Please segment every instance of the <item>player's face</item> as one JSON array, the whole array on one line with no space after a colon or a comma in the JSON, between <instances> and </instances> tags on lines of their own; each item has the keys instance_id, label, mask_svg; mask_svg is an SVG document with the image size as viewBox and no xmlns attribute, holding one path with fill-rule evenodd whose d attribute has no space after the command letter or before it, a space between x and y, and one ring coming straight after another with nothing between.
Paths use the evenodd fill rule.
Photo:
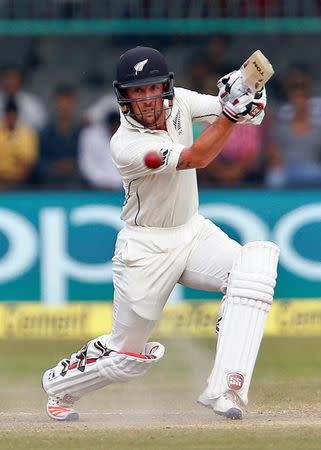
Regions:
<instances>
[{"instance_id":1,"label":"player's face","mask_svg":"<svg viewBox=\"0 0 321 450\"><path fill-rule=\"evenodd\" d=\"M160 96L164 91L163 83L158 83L152 85L129 88L127 90L127 96L130 100L134 100L131 104L132 112L138 122L139 122L147 128L156 129L165 129L165 113L163 109L163 100Z\"/></svg>"}]
</instances>

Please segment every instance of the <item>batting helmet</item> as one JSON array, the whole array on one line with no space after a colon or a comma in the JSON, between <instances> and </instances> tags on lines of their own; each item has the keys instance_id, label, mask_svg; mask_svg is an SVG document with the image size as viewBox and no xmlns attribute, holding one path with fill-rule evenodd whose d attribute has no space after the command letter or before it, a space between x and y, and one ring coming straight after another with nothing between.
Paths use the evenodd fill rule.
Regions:
<instances>
[{"instance_id":1,"label":"batting helmet","mask_svg":"<svg viewBox=\"0 0 321 450\"><path fill-rule=\"evenodd\" d=\"M167 99L171 102L174 96L174 74L168 71L167 64L163 55L157 50L153 48L138 46L127 51L121 56L117 66L117 79L113 83L114 88L118 103L125 114L130 112L129 104L133 101L126 97L126 88L144 86L159 83L164 83L164 92L160 95L163 99Z\"/></svg>"}]
</instances>

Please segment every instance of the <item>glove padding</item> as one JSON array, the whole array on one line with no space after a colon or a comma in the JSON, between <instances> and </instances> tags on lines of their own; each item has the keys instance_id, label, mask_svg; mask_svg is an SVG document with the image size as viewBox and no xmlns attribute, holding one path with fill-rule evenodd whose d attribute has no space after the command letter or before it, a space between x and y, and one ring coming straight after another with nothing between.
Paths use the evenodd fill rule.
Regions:
<instances>
[{"instance_id":1,"label":"glove padding","mask_svg":"<svg viewBox=\"0 0 321 450\"><path fill-rule=\"evenodd\" d=\"M245 115L243 117L239 122L240 123L251 123L255 125L257 125L261 124L265 114L264 110L266 106L267 102L267 97L265 87L263 87L260 91L256 92L254 98L250 111Z\"/></svg>"},{"instance_id":2,"label":"glove padding","mask_svg":"<svg viewBox=\"0 0 321 450\"><path fill-rule=\"evenodd\" d=\"M248 86L244 83L242 75L240 70L237 70L232 72L219 79L217 85L219 89L219 99L222 105L226 104L228 102L234 103L232 102L239 97L244 94L254 94Z\"/></svg>"},{"instance_id":3,"label":"glove padding","mask_svg":"<svg viewBox=\"0 0 321 450\"><path fill-rule=\"evenodd\" d=\"M223 106L223 114L230 120L234 122L238 122L242 117L249 114L253 103L254 95L252 94L242 94L239 98L235 98L233 102L229 101Z\"/></svg>"},{"instance_id":4,"label":"glove padding","mask_svg":"<svg viewBox=\"0 0 321 450\"><path fill-rule=\"evenodd\" d=\"M267 101L265 88L263 87L260 91L253 93L249 87L244 82L242 76L241 71L237 70L226 75L219 80L217 84L219 91L218 96L223 108L223 114L231 120L240 123L245 123L260 124L264 117L264 110Z\"/></svg>"}]
</instances>

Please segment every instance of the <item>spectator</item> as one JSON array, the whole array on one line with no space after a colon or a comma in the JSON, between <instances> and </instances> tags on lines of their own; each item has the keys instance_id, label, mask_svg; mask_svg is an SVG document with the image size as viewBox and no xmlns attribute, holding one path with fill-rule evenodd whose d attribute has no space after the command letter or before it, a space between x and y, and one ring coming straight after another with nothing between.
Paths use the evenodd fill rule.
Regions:
<instances>
[{"instance_id":1,"label":"spectator","mask_svg":"<svg viewBox=\"0 0 321 450\"><path fill-rule=\"evenodd\" d=\"M223 76L236 69L235 66L228 61L230 44L231 44L229 37L224 35L216 35L211 38L208 43L206 48L202 50L198 49L191 54L187 62L185 70L187 79L186 79L185 83L189 88L200 92L212 94L213 95L217 93L217 81Z\"/></svg>"},{"instance_id":2,"label":"spectator","mask_svg":"<svg viewBox=\"0 0 321 450\"><path fill-rule=\"evenodd\" d=\"M310 70L306 64L301 63L297 63L290 66L283 78L283 92L284 100L277 113L277 121L283 121L292 120L295 114L295 106L288 94L287 98L284 94L289 93L294 87L299 86L305 87L307 90L309 98L308 100L311 120L315 123L319 123L321 127L321 97L319 96L313 95L312 90L313 79Z\"/></svg>"},{"instance_id":3,"label":"spectator","mask_svg":"<svg viewBox=\"0 0 321 450\"><path fill-rule=\"evenodd\" d=\"M82 186L81 179L77 163L77 152L80 128L75 121L74 117L75 113L76 101L74 90L72 86L68 85L60 85L56 87L55 96L55 119L42 131L40 142L40 159L37 172L38 179L41 184L49 187L62 188L74 188Z\"/></svg>"},{"instance_id":4,"label":"spectator","mask_svg":"<svg viewBox=\"0 0 321 450\"><path fill-rule=\"evenodd\" d=\"M321 186L321 103L320 98L311 96L311 76L295 73L288 78L287 89L289 102L282 106L276 116L277 120L271 132L269 143L267 147L267 169L266 182L267 186L272 188L295 187L312 187Z\"/></svg>"},{"instance_id":5,"label":"spectator","mask_svg":"<svg viewBox=\"0 0 321 450\"><path fill-rule=\"evenodd\" d=\"M95 124L86 128L81 132L79 144L79 164L80 170L84 178L91 187L100 189L113 190L121 189L122 185L121 179L118 171L112 162L109 143L112 136L118 128L120 123L119 111L112 111L107 114L103 123Z\"/></svg>"},{"instance_id":6,"label":"spectator","mask_svg":"<svg viewBox=\"0 0 321 450\"><path fill-rule=\"evenodd\" d=\"M0 124L0 188L1 190L19 187L25 183L29 175L38 155L38 140L35 131L31 128L18 120L19 112L18 106L14 99L8 98L4 107L4 114Z\"/></svg>"},{"instance_id":7,"label":"spectator","mask_svg":"<svg viewBox=\"0 0 321 450\"><path fill-rule=\"evenodd\" d=\"M234 130L227 141L220 154L205 170L198 172L199 184L204 187L211 187L215 186L224 187L233 187L255 185L262 183L263 179L261 159L261 152L263 144L263 136L264 134L262 126L258 127L250 124L239 124Z\"/></svg>"},{"instance_id":8,"label":"spectator","mask_svg":"<svg viewBox=\"0 0 321 450\"><path fill-rule=\"evenodd\" d=\"M207 93L205 83L211 75L208 69L206 62L206 55L202 53L200 54L193 54L188 60L185 69L186 79L184 83L188 88L201 92ZM215 94L217 90L217 86L216 89Z\"/></svg>"},{"instance_id":9,"label":"spectator","mask_svg":"<svg viewBox=\"0 0 321 450\"><path fill-rule=\"evenodd\" d=\"M19 114L19 120L37 130L41 130L46 123L47 117L44 107L40 101L32 94L26 91L22 90L22 75L19 69L15 66L10 66L4 67L1 74L0 83L1 88L0 95L0 113L2 116L6 102L9 97L14 99L17 103Z\"/></svg>"},{"instance_id":10,"label":"spectator","mask_svg":"<svg viewBox=\"0 0 321 450\"><path fill-rule=\"evenodd\" d=\"M84 112L83 119L86 124L91 124L104 121L104 119L109 112L117 108L118 108L114 93L111 92L104 95L91 106Z\"/></svg>"},{"instance_id":11,"label":"spectator","mask_svg":"<svg viewBox=\"0 0 321 450\"><path fill-rule=\"evenodd\" d=\"M205 59L209 73L212 75L215 80L215 85L219 78L220 78L230 72L235 70L235 64L232 64L229 58L231 54L230 50L231 44L231 37L228 35L216 35L211 37L208 43L206 57Z\"/></svg>"}]
</instances>

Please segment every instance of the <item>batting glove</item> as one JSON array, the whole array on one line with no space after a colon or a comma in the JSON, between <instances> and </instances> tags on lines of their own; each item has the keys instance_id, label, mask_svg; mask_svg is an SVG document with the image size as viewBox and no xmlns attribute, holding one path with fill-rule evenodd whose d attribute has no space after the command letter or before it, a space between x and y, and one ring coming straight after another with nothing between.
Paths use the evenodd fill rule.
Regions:
<instances>
[{"instance_id":1,"label":"batting glove","mask_svg":"<svg viewBox=\"0 0 321 450\"><path fill-rule=\"evenodd\" d=\"M261 124L265 114L264 111L265 108L267 103L267 99L265 87L264 86L261 90L255 93L253 102L250 110L243 118L240 122L243 123L251 123L257 125Z\"/></svg>"},{"instance_id":2,"label":"batting glove","mask_svg":"<svg viewBox=\"0 0 321 450\"><path fill-rule=\"evenodd\" d=\"M221 103L223 105L229 102L233 103L234 100L247 93L252 94L251 89L244 83L242 75L240 69L230 73L219 79L217 85L219 89L219 93L218 96Z\"/></svg>"},{"instance_id":3,"label":"batting glove","mask_svg":"<svg viewBox=\"0 0 321 450\"><path fill-rule=\"evenodd\" d=\"M223 113L227 118L233 122L238 122L245 116L250 112L254 98L254 94L245 93L239 97L232 101L228 101L223 107Z\"/></svg>"},{"instance_id":4,"label":"batting glove","mask_svg":"<svg viewBox=\"0 0 321 450\"><path fill-rule=\"evenodd\" d=\"M253 93L249 87L244 82L240 70L238 70L228 74L220 79L218 83L219 92L218 96L223 108L223 111L228 118L239 123L251 123L257 125L261 123L264 117L264 111L267 101L265 88L263 87L260 91ZM233 106L241 101L242 104L247 102L246 97L244 98L245 93L249 96L254 96L253 100L251 105L247 105L247 109L243 110L234 117L232 117L231 112L233 110Z\"/></svg>"}]
</instances>

